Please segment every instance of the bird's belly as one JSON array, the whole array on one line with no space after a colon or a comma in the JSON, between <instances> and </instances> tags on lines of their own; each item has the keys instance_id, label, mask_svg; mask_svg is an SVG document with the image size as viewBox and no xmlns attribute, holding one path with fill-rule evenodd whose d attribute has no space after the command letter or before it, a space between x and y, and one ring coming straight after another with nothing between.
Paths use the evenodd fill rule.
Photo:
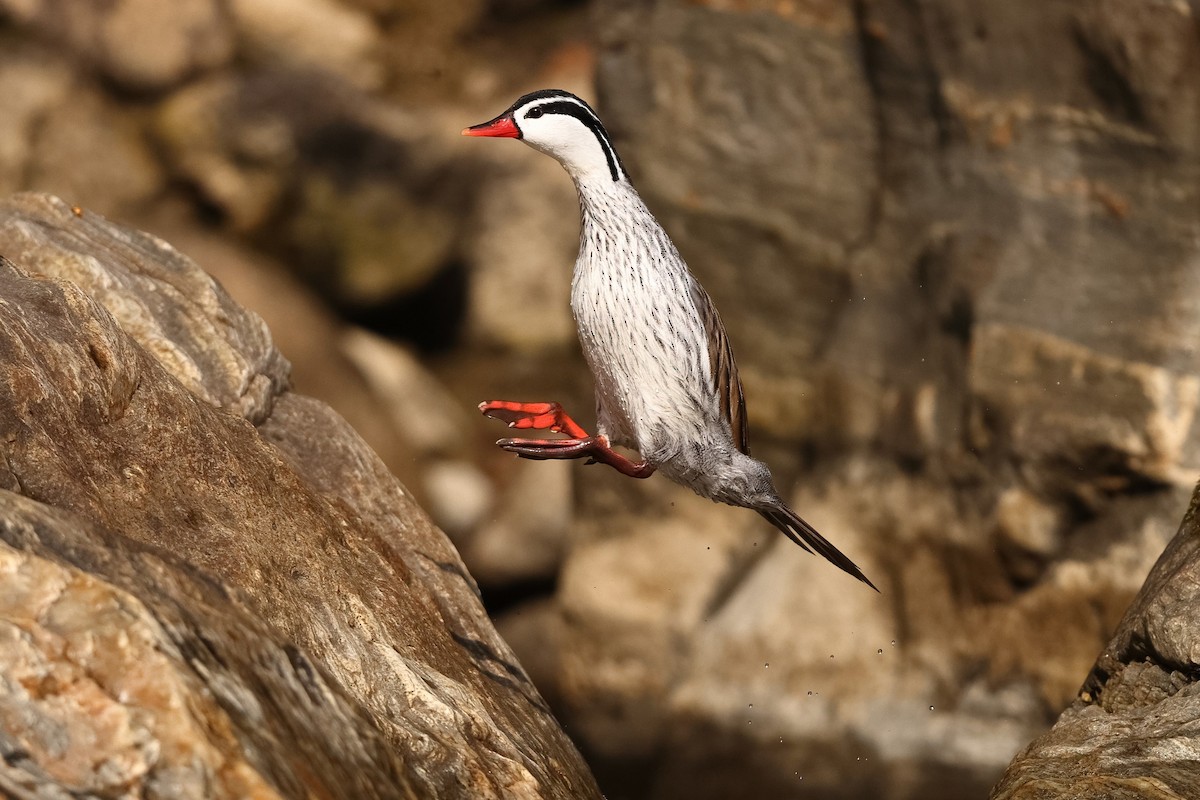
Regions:
<instances>
[{"instance_id":1,"label":"bird's belly","mask_svg":"<svg viewBox=\"0 0 1200 800\"><path fill-rule=\"evenodd\" d=\"M603 295L577 285L572 300L581 346L595 380L600 428L613 442L634 448L653 462L667 458L680 442L693 441L704 427L707 405L716 405L695 349L704 339L690 328L688 314L695 314L688 308L670 309L646 296ZM672 317L669 325L662 320Z\"/></svg>"}]
</instances>

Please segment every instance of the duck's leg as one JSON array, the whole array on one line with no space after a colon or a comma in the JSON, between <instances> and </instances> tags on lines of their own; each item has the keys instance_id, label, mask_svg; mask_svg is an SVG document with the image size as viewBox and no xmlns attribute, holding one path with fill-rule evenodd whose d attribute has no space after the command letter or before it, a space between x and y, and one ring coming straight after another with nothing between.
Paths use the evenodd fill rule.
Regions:
<instances>
[{"instance_id":1,"label":"duck's leg","mask_svg":"<svg viewBox=\"0 0 1200 800\"><path fill-rule=\"evenodd\" d=\"M587 432L570 418L558 402L536 402L488 401L479 404L478 408L484 415L505 422L510 428L525 429L546 429L565 434L573 438L580 439L588 436Z\"/></svg>"},{"instance_id":2,"label":"duck's leg","mask_svg":"<svg viewBox=\"0 0 1200 800\"><path fill-rule=\"evenodd\" d=\"M590 435L569 417L558 403L552 402L525 403L508 401L489 401L480 404L479 409L484 415L504 421L510 428L551 430L569 435L568 439L500 439L497 445L524 458L540 460L589 458L593 462L606 464L631 477L645 478L654 473L655 467L644 460L635 462L613 449L604 435Z\"/></svg>"}]
</instances>

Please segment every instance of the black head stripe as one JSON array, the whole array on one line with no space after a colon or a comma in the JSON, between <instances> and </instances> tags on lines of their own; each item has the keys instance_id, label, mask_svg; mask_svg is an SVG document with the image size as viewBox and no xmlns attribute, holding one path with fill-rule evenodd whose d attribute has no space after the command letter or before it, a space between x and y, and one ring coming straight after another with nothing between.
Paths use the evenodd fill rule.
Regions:
<instances>
[{"instance_id":1,"label":"black head stripe","mask_svg":"<svg viewBox=\"0 0 1200 800\"><path fill-rule=\"evenodd\" d=\"M620 160L603 125L596 116L589 108L570 101L546 102L540 105L544 113L568 115L577 119L587 127L596 137L604 151L613 181L619 181L624 172L623 165Z\"/></svg>"},{"instance_id":2,"label":"black head stripe","mask_svg":"<svg viewBox=\"0 0 1200 800\"><path fill-rule=\"evenodd\" d=\"M537 100L554 99L570 99L582 104L587 105L584 101L576 96L566 91L557 89L547 89L529 93L519 98L509 110L514 111L519 108Z\"/></svg>"},{"instance_id":3,"label":"black head stripe","mask_svg":"<svg viewBox=\"0 0 1200 800\"><path fill-rule=\"evenodd\" d=\"M587 127L597 139L605 155L613 181L619 181L625 173L624 167L603 125L596 114L587 103L573 94L560 90L543 90L524 95L512 107L512 111L540 100L545 102L536 103L545 114L561 114L574 117Z\"/></svg>"}]
</instances>

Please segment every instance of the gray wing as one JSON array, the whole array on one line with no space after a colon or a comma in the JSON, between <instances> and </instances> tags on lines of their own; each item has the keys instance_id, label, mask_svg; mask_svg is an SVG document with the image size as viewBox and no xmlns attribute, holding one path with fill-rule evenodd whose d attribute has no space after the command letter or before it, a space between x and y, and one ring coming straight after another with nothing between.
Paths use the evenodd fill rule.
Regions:
<instances>
[{"instance_id":1,"label":"gray wing","mask_svg":"<svg viewBox=\"0 0 1200 800\"><path fill-rule=\"evenodd\" d=\"M691 284L692 300L702 320L706 334L711 373L723 418L728 422L735 446L744 454L749 455L748 434L744 395L730 344L718 313L710 297L693 277Z\"/></svg>"}]
</instances>

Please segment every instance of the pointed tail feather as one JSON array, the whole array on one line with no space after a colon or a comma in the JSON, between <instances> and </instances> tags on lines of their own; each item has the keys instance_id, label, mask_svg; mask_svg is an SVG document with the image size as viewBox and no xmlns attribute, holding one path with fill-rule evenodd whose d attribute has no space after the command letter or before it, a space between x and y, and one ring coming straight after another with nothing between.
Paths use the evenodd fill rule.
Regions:
<instances>
[{"instance_id":1,"label":"pointed tail feather","mask_svg":"<svg viewBox=\"0 0 1200 800\"><path fill-rule=\"evenodd\" d=\"M804 550L821 556L850 575L865 583L878 592L878 588L869 580L855 564L802 518L782 503L777 506L764 509L756 509L759 513Z\"/></svg>"}]
</instances>

